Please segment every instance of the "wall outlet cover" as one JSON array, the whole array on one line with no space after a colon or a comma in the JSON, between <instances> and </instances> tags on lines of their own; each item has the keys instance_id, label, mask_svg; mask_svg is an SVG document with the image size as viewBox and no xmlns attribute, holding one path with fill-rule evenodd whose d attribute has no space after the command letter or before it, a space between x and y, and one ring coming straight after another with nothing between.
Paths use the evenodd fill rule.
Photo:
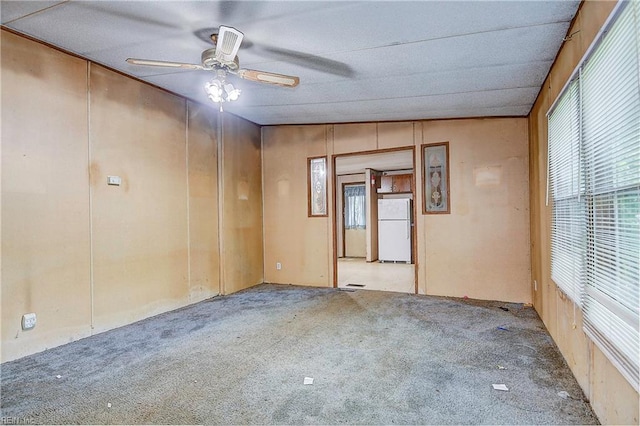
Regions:
<instances>
[{"instance_id":1,"label":"wall outlet cover","mask_svg":"<svg viewBox=\"0 0 640 426\"><path fill-rule=\"evenodd\" d=\"M22 329L24 330L28 330L34 328L36 324L36 314L34 313L27 313L29 314L24 314L22 318Z\"/></svg>"}]
</instances>

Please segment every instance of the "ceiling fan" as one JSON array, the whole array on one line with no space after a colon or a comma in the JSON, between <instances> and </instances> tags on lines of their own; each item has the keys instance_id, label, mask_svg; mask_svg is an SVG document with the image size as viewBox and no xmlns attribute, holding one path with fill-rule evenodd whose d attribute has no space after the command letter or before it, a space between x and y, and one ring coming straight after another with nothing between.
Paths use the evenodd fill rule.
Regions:
<instances>
[{"instance_id":1,"label":"ceiling fan","mask_svg":"<svg viewBox=\"0 0 640 426\"><path fill-rule=\"evenodd\" d=\"M204 87L210 98L215 102L220 102L236 100L241 92L230 84L226 83L225 78L228 73L247 80L287 87L296 87L299 83L299 77L248 69L240 68L237 53L244 37L243 33L232 27L220 26L217 34L212 34L210 38L216 47L204 50L201 55L201 63L197 64L132 58L127 58L126 62L135 65L197 70L215 71L216 77Z\"/></svg>"}]
</instances>

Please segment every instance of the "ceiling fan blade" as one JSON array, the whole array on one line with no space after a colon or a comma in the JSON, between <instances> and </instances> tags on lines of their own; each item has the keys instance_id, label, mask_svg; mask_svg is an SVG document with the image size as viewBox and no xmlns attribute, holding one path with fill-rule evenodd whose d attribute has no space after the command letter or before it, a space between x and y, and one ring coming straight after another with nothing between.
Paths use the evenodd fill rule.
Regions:
<instances>
[{"instance_id":1,"label":"ceiling fan blade","mask_svg":"<svg viewBox=\"0 0 640 426\"><path fill-rule=\"evenodd\" d=\"M241 69L234 73L244 79L264 83L272 84L287 87L296 87L299 83L299 77L254 70L246 69Z\"/></svg>"},{"instance_id":2,"label":"ceiling fan blade","mask_svg":"<svg viewBox=\"0 0 640 426\"><path fill-rule=\"evenodd\" d=\"M249 38L243 37L241 49L251 49L253 53L267 59L288 62L305 68L312 69L325 73L347 77L352 77L356 74L352 67L342 62L323 57L302 52L269 45L259 42L255 42ZM211 43L212 37L218 41L218 35L219 29L215 27L205 27L194 31L193 34L200 40L207 43ZM251 2L253 9L255 2ZM246 10L241 11L246 14Z\"/></svg>"},{"instance_id":3,"label":"ceiling fan blade","mask_svg":"<svg viewBox=\"0 0 640 426\"><path fill-rule=\"evenodd\" d=\"M176 62L164 61L150 60L131 58L129 58L125 61L133 65L152 66L160 67L177 68L197 70L202 70L205 68L201 65L197 64L191 64Z\"/></svg>"},{"instance_id":4,"label":"ceiling fan blade","mask_svg":"<svg viewBox=\"0 0 640 426\"><path fill-rule=\"evenodd\" d=\"M221 62L233 62L236 56L242 42L244 34L232 27L220 26L217 38L216 51L216 58Z\"/></svg>"},{"instance_id":5,"label":"ceiling fan blade","mask_svg":"<svg viewBox=\"0 0 640 426\"><path fill-rule=\"evenodd\" d=\"M150 17L145 5L141 3L129 2L105 2L84 1L82 2L74 2L74 7L85 9L94 16L99 16L96 14L106 14L110 16L106 19L112 20L110 18L121 20L130 25L135 26L140 29L148 30L144 27L154 27L162 30L171 29L175 30L183 28L177 24L182 20L175 16L165 19L155 19ZM165 13L156 15L157 16L170 16L165 10ZM157 7L162 8L162 4Z\"/></svg>"},{"instance_id":6,"label":"ceiling fan blade","mask_svg":"<svg viewBox=\"0 0 640 426\"><path fill-rule=\"evenodd\" d=\"M244 47L251 47L254 53L264 57L295 64L302 67L319 71L325 73L346 77L353 77L355 73L352 67L345 63L327 58L298 51L268 45L263 43L253 42L248 40Z\"/></svg>"}]
</instances>

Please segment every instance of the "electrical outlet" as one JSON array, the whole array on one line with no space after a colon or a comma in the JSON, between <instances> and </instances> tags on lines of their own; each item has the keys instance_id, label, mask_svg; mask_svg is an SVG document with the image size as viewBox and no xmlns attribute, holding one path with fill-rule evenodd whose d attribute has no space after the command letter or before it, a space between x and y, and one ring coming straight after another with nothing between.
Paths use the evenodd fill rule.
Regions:
<instances>
[{"instance_id":1,"label":"electrical outlet","mask_svg":"<svg viewBox=\"0 0 640 426\"><path fill-rule=\"evenodd\" d=\"M282 268L282 264L279 262L276 263L276 268L277 270L281 270Z\"/></svg>"},{"instance_id":2,"label":"electrical outlet","mask_svg":"<svg viewBox=\"0 0 640 426\"><path fill-rule=\"evenodd\" d=\"M24 314L22 318L22 329L24 330L28 330L34 328L36 324L36 314L34 313L27 313L29 314Z\"/></svg>"}]
</instances>

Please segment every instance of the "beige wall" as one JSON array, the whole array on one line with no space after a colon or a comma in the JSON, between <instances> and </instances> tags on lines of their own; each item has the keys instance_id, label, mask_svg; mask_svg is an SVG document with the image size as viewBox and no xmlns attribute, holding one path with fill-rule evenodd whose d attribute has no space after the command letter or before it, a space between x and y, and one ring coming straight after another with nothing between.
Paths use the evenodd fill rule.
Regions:
<instances>
[{"instance_id":1,"label":"beige wall","mask_svg":"<svg viewBox=\"0 0 640 426\"><path fill-rule=\"evenodd\" d=\"M224 114L222 146L223 163L223 198L221 202L223 207L222 226L223 243L222 247L223 285L222 291L225 295L264 282L263 261L262 178L261 139L260 127L237 117Z\"/></svg>"},{"instance_id":2,"label":"beige wall","mask_svg":"<svg viewBox=\"0 0 640 426\"><path fill-rule=\"evenodd\" d=\"M218 165L219 161L216 131L217 127L217 114L213 113L212 108L188 101L187 106L187 151L189 232L189 292L190 302L201 300L214 293L219 292L220 286L220 267L218 221Z\"/></svg>"},{"instance_id":3,"label":"beige wall","mask_svg":"<svg viewBox=\"0 0 640 426\"><path fill-rule=\"evenodd\" d=\"M2 301L1 324L3 361L83 337L91 333L90 243L88 162L87 63L2 31L1 35L2 169ZM21 316L29 312L37 312L38 323L35 329L25 332L21 331Z\"/></svg>"},{"instance_id":4,"label":"beige wall","mask_svg":"<svg viewBox=\"0 0 640 426\"><path fill-rule=\"evenodd\" d=\"M270 282L333 286L332 260L325 258L333 253L332 224L333 218L306 218L307 189L306 158L310 156L340 154L412 146L416 146L416 187L420 188L420 147L422 143L450 141L451 167L452 215L421 215L420 203L422 199L421 190L416 193L419 278L418 293L521 302L531 302L530 288L528 186L528 131L526 118L506 118L502 119L477 119L392 123L374 123L315 126L271 126L263 128L263 159L265 194L265 279ZM477 181L473 172L488 169L500 175L498 181L489 185L481 179ZM283 264L283 270L277 271L274 264L279 261ZM287 194L282 189L286 180Z\"/></svg>"},{"instance_id":5,"label":"beige wall","mask_svg":"<svg viewBox=\"0 0 640 426\"><path fill-rule=\"evenodd\" d=\"M219 154L217 109L202 106L82 60L2 30L2 271L2 361L10 360L219 294L222 283L227 293L262 282L262 223L260 133L259 127L225 113L224 160ZM39 318L34 330L21 331L21 315L34 311ZM107 175L121 176L122 186L107 186ZM224 222L218 222L220 197L225 202ZM219 248L224 241L227 251L221 263ZM219 228L223 229L225 241L218 240ZM217 175L224 169L224 186Z\"/></svg>"},{"instance_id":6,"label":"beige wall","mask_svg":"<svg viewBox=\"0 0 640 426\"><path fill-rule=\"evenodd\" d=\"M508 118L504 119L486 119L431 121L422 123L423 143L449 141L450 165L451 214L418 215L418 239L425 242L425 251L419 253L421 273L418 289L427 294L518 302L532 302L529 287L530 272L528 192L528 132L526 119ZM422 202L422 190L417 195L418 204Z\"/></svg>"},{"instance_id":7,"label":"beige wall","mask_svg":"<svg viewBox=\"0 0 640 426\"><path fill-rule=\"evenodd\" d=\"M328 249L332 240L332 227L328 217L308 217L307 188L307 158L327 155L329 142L332 137L324 125L314 125L310 126L293 126L263 127L262 132L263 147L264 213L264 270L266 282L315 286L332 286L332 252ZM276 262L281 262L282 270L276 270ZM333 204L329 203L328 211L332 212ZM330 183L327 190L332 193ZM331 171L331 161L328 165Z\"/></svg>"},{"instance_id":8,"label":"beige wall","mask_svg":"<svg viewBox=\"0 0 640 426\"><path fill-rule=\"evenodd\" d=\"M188 246L186 144L186 105L183 99L140 83L96 65L90 65L90 133L89 137L90 159L94 329L100 331L123 325L185 304L188 297ZM107 175L121 176L122 186L107 186Z\"/></svg>"},{"instance_id":9,"label":"beige wall","mask_svg":"<svg viewBox=\"0 0 640 426\"><path fill-rule=\"evenodd\" d=\"M351 257L366 258L367 252L366 229L346 229L345 232L345 257Z\"/></svg>"},{"instance_id":10,"label":"beige wall","mask_svg":"<svg viewBox=\"0 0 640 426\"><path fill-rule=\"evenodd\" d=\"M569 32L575 36L564 44L530 114L530 146L531 214L532 280L536 285L531 288L535 307L580 384L602 424L638 424L639 394L628 383L582 330L582 316L580 310L560 292L550 277L550 240L551 206L546 206L547 123L546 114L575 68L603 25L616 3L603 1L588 1L583 3Z\"/></svg>"}]
</instances>

